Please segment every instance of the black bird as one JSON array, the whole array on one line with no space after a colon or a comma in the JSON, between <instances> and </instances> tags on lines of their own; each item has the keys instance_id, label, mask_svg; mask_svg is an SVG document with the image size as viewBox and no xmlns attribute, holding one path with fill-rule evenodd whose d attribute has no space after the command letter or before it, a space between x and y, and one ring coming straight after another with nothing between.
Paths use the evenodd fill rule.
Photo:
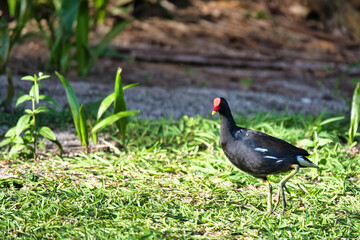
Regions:
<instances>
[{"instance_id":1,"label":"black bird","mask_svg":"<svg viewBox=\"0 0 360 240\"><path fill-rule=\"evenodd\" d=\"M255 177L263 180L267 187L268 195L268 201L267 210L269 214L273 211L272 204L272 187L267 179L267 175L277 174L286 172L293 170L289 175L282 179L279 183L279 190L276 204L274 210L279 202L281 197L284 213L286 206L286 202L284 193L284 189L289 193L285 183L303 167L308 167L317 168L319 167L306 158L309 154L306 150L298 148L285 141L257 131L239 127L235 122L228 104L226 100L221 97L214 98L214 108L212 114L219 112L221 121L220 138L220 143L223 150L228 159L239 169Z\"/></svg>"}]
</instances>

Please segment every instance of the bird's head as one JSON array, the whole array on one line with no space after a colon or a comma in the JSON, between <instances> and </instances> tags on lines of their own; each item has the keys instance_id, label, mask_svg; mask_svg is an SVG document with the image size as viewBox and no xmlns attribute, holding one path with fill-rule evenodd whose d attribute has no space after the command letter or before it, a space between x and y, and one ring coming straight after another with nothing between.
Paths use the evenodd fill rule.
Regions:
<instances>
[{"instance_id":1,"label":"bird's head","mask_svg":"<svg viewBox=\"0 0 360 240\"><path fill-rule=\"evenodd\" d=\"M217 112L218 112L227 107L228 109L228 104L226 100L225 99L221 97L216 97L218 98L215 98L213 102L214 104L214 108L212 112L212 116L213 115Z\"/></svg>"}]
</instances>

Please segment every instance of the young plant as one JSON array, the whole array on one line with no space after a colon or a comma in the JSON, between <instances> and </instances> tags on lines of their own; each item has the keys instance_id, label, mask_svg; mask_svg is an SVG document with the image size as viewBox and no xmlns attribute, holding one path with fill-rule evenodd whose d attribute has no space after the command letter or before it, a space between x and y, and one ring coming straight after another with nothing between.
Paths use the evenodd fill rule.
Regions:
<instances>
[{"instance_id":1,"label":"young plant","mask_svg":"<svg viewBox=\"0 0 360 240\"><path fill-rule=\"evenodd\" d=\"M119 68L116 80L115 87L121 87L121 90L115 90L115 92L111 94L103 100L98 110L97 119L96 125L92 126L90 122L87 121L83 109L83 105L80 106L76 95L74 91L69 83L63 76L56 72L56 74L61 81L65 89L68 100L77 134L80 140L81 144L85 149L86 153L88 151L89 139L91 139L97 145L97 133L104 128L116 122L129 116L134 115L138 113L136 110L126 111L126 108L118 108L116 111L115 108L113 114L100 121L101 117L107 109L115 100L115 96L121 101L125 104L123 93L123 89L134 86L135 84L128 85L123 88L122 83L118 83L119 80L121 82L120 74L121 70ZM122 136L125 138L125 129ZM122 125L124 129L126 128L126 125Z\"/></svg>"},{"instance_id":2,"label":"young plant","mask_svg":"<svg viewBox=\"0 0 360 240\"><path fill-rule=\"evenodd\" d=\"M349 143L351 146L354 142L358 127L360 119L359 120L360 112L360 82L358 82L355 88L352 101L351 114L350 118L349 137Z\"/></svg>"},{"instance_id":3,"label":"young plant","mask_svg":"<svg viewBox=\"0 0 360 240\"><path fill-rule=\"evenodd\" d=\"M62 146L57 140L55 135L49 127L45 126L41 126L37 120L37 115L41 113L51 114L57 112L50 107L44 106L36 107L40 100L44 101L57 107L59 107L57 102L51 97L44 95L40 95L39 91L40 81L49 77L50 76L39 73L38 76L24 76L21 80L34 82L28 94L23 95L17 99L16 106L27 101L31 101L31 108L25 110L25 114L20 117L15 127L9 129L5 135L6 138L0 143L0 147L10 144L11 147L9 153L9 157L13 159L17 157L19 151L23 149L29 150L32 154L35 162L37 158L37 148L46 149L43 143L46 138L56 144L62 153Z\"/></svg>"},{"instance_id":4,"label":"young plant","mask_svg":"<svg viewBox=\"0 0 360 240\"><path fill-rule=\"evenodd\" d=\"M118 129L122 142L122 146L126 147L126 129L128 121L126 116L117 120L113 119L112 116L117 116L122 113L131 112L126 110L126 105L123 91L128 88L139 85L137 83L131 84L124 87L122 83L121 73L122 69L118 68L116 77L115 81L114 92L107 96L101 103L98 110L97 119L97 123L92 130L92 134L96 134L98 130L110 124L115 120L116 125ZM113 102L113 115L104 119L99 122L99 121L102 116ZM136 114L139 111L135 111Z\"/></svg>"}]
</instances>

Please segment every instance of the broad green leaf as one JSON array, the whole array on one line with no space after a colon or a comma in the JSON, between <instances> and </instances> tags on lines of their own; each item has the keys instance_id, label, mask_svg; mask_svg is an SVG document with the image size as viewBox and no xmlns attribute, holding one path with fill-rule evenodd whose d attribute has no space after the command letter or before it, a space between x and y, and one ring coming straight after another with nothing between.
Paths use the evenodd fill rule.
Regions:
<instances>
[{"instance_id":1,"label":"broad green leaf","mask_svg":"<svg viewBox=\"0 0 360 240\"><path fill-rule=\"evenodd\" d=\"M115 114L126 111L126 104L124 99L123 88L122 80L121 75L121 68L118 68L116 77L115 81L114 92L114 114ZM120 119L116 122L116 124L123 142L123 145L125 145L125 138L127 122L127 118L125 117Z\"/></svg>"},{"instance_id":2,"label":"broad green leaf","mask_svg":"<svg viewBox=\"0 0 360 240\"><path fill-rule=\"evenodd\" d=\"M26 101L28 101L32 99L30 95L26 94L22 96L18 98L18 99L15 106L16 107L20 104Z\"/></svg>"},{"instance_id":3,"label":"broad green leaf","mask_svg":"<svg viewBox=\"0 0 360 240\"><path fill-rule=\"evenodd\" d=\"M99 121L102 116L109 107L114 101L114 95L115 97L114 93L112 93L109 95L104 99L103 100L100 105L98 109L97 117L97 121Z\"/></svg>"},{"instance_id":4,"label":"broad green leaf","mask_svg":"<svg viewBox=\"0 0 360 240\"><path fill-rule=\"evenodd\" d=\"M24 144L24 138L26 140L25 136L23 139L21 136L15 136L13 139L13 143L20 144Z\"/></svg>"},{"instance_id":5,"label":"broad green leaf","mask_svg":"<svg viewBox=\"0 0 360 240\"><path fill-rule=\"evenodd\" d=\"M32 76L25 76L21 78L21 80L32 81L34 82L35 80L36 79Z\"/></svg>"},{"instance_id":6,"label":"broad green leaf","mask_svg":"<svg viewBox=\"0 0 360 240\"><path fill-rule=\"evenodd\" d=\"M16 134L18 137L21 133L22 132L27 128L28 128L28 124L30 120L31 115L29 114L24 114L26 115L21 116L18 121L16 125Z\"/></svg>"},{"instance_id":7,"label":"broad green leaf","mask_svg":"<svg viewBox=\"0 0 360 240\"><path fill-rule=\"evenodd\" d=\"M59 105L52 97L44 95L40 95L39 98L39 100L41 100L53 105L58 108L59 108Z\"/></svg>"},{"instance_id":8,"label":"broad green leaf","mask_svg":"<svg viewBox=\"0 0 360 240\"><path fill-rule=\"evenodd\" d=\"M139 83L131 83L133 84L129 84L123 87L123 90L125 90L132 87L137 86L139 86Z\"/></svg>"},{"instance_id":9,"label":"broad green leaf","mask_svg":"<svg viewBox=\"0 0 360 240\"><path fill-rule=\"evenodd\" d=\"M79 113L79 109L80 109L78 100L75 93L72 88L68 81L61 75L57 72L55 72L58 77L61 81L65 89L68 101L71 111L73 119L77 134L78 134L79 138L81 138L80 125L79 118L80 120Z\"/></svg>"},{"instance_id":10,"label":"broad green leaf","mask_svg":"<svg viewBox=\"0 0 360 240\"><path fill-rule=\"evenodd\" d=\"M360 109L360 81L356 86L353 95L351 111L350 119L349 138L349 144L352 145L354 141L355 135L357 131L359 123Z\"/></svg>"},{"instance_id":11,"label":"broad green leaf","mask_svg":"<svg viewBox=\"0 0 360 240\"><path fill-rule=\"evenodd\" d=\"M88 131L86 118L83 109L83 105L81 105L79 110L80 122L81 141L81 144L86 147L88 147L89 140L88 135Z\"/></svg>"},{"instance_id":12,"label":"broad green leaf","mask_svg":"<svg viewBox=\"0 0 360 240\"><path fill-rule=\"evenodd\" d=\"M40 127L38 132L39 134L47 139L54 141L56 140L56 137L52 130L49 127L43 126L41 127Z\"/></svg>"},{"instance_id":13,"label":"broad green leaf","mask_svg":"<svg viewBox=\"0 0 360 240\"><path fill-rule=\"evenodd\" d=\"M26 147L25 145L21 144L17 144L15 145L11 148L9 152L9 156L11 159L15 159L17 156L19 151Z\"/></svg>"},{"instance_id":14,"label":"broad green leaf","mask_svg":"<svg viewBox=\"0 0 360 240\"><path fill-rule=\"evenodd\" d=\"M49 75L44 75L41 73L39 73L39 75L37 79L37 81L38 81L49 78L51 76Z\"/></svg>"},{"instance_id":15,"label":"broad green leaf","mask_svg":"<svg viewBox=\"0 0 360 240\"><path fill-rule=\"evenodd\" d=\"M104 119L98 123L94 126L91 132L91 134L99 132L102 129L106 127L119 120L120 119L133 115L137 114L139 112L136 110L130 110L132 111L128 111L120 112L116 114L110 116Z\"/></svg>"},{"instance_id":16,"label":"broad green leaf","mask_svg":"<svg viewBox=\"0 0 360 240\"><path fill-rule=\"evenodd\" d=\"M2 147L11 143L11 138L8 138L4 139L4 140L0 142L0 147Z\"/></svg>"},{"instance_id":17,"label":"broad green leaf","mask_svg":"<svg viewBox=\"0 0 360 240\"><path fill-rule=\"evenodd\" d=\"M16 136L16 126L15 126L11 128L6 132L5 137L12 137Z\"/></svg>"},{"instance_id":18,"label":"broad green leaf","mask_svg":"<svg viewBox=\"0 0 360 240\"><path fill-rule=\"evenodd\" d=\"M57 111L54 109L50 107L46 106L42 106L38 108L34 111L36 113L34 114L45 113L55 115L57 114Z\"/></svg>"}]
</instances>

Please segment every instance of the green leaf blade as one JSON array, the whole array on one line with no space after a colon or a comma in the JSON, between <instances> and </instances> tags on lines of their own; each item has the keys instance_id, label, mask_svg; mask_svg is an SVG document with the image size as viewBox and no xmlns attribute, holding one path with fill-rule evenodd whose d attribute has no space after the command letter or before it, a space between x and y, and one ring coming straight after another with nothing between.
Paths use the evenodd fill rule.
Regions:
<instances>
[{"instance_id":1,"label":"green leaf blade","mask_svg":"<svg viewBox=\"0 0 360 240\"><path fill-rule=\"evenodd\" d=\"M88 147L89 141L88 133L88 129L86 121L86 118L83 109L83 105L81 105L79 111L80 120L79 118L80 123L81 141L81 142L83 146Z\"/></svg>"},{"instance_id":2,"label":"green leaf blade","mask_svg":"<svg viewBox=\"0 0 360 240\"><path fill-rule=\"evenodd\" d=\"M28 124L30 120L31 115L29 114L24 114L26 115L21 116L18 121L16 125L16 134L18 137L21 133L22 132L27 128L28 128Z\"/></svg>"},{"instance_id":3,"label":"green leaf blade","mask_svg":"<svg viewBox=\"0 0 360 240\"><path fill-rule=\"evenodd\" d=\"M33 76L25 76L20 79L22 80L29 81L33 81L34 83L35 79Z\"/></svg>"},{"instance_id":4,"label":"green leaf blade","mask_svg":"<svg viewBox=\"0 0 360 240\"><path fill-rule=\"evenodd\" d=\"M98 109L97 117L97 121L99 121L102 116L113 102L114 102L114 98L115 94L113 93L112 93L109 95L104 99L103 100L100 105Z\"/></svg>"},{"instance_id":5,"label":"green leaf blade","mask_svg":"<svg viewBox=\"0 0 360 240\"><path fill-rule=\"evenodd\" d=\"M115 78L114 97L114 114L118 114L118 113L126 111L126 104L124 99L123 86L122 82L121 73L122 69L120 67L117 71L116 80ZM120 118L116 123L118 129L124 145L125 145L125 138L127 122L127 118L123 117L125 118Z\"/></svg>"},{"instance_id":6,"label":"green leaf blade","mask_svg":"<svg viewBox=\"0 0 360 240\"><path fill-rule=\"evenodd\" d=\"M25 102L26 101L28 101L32 99L30 95L26 94L22 96L18 98L18 99L15 106L16 107L21 104Z\"/></svg>"},{"instance_id":7,"label":"green leaf blade","mask_svg":"<svg viewBox=\"0 0 360 240\"><path fill-rule=\"evenodd\" d=\"M56 137L52 130L49 127L43 126L41 128L40 126L38 133L45 138L51 140L51 141L55 141L56 139Z\"/></svg>"},{"instance_id":8,"label":"green leaf blade","mask_svg":"<svg viewBox=\"0 0 360 240\"><path fill-rule=\"evenodd\" d=\"M72 115L73 119L77 134L81 139L80 123L80 119L79 110L80 108L78 100L76 95L73 89L67 80L62 75L57 72L54 73L58 76L58 77L62 83L65 89L68 101Z\"/></svg>"},{"instance_id":9,"label":"green leaf blade","mask_svg":"<svg viewBox=\"0 0 360 240\"><path fill-rule=\"evenodd\" d=\"M44 95L39 95L39 100L41 100L53 105L54 106L58 108L59 108L59 105L56 100L55 101L52 97Z\"/></svg>"},{"instance_id":10,"label":"green leaf blade","mask_svg":"<svg viewBox=\"0 0 360 240\"><path fill-rule=\"evenodd\" d=\"M91 134L99 132L99 131L117 121L120 119L133 115L137 114L140 112L136 110L132 110L130 111L126 111L117 113L106 118L101 121L94 126L91 132Z\"/></svg>"},{"instance_id":11,"label":"green leaf blade","mask_svg":"<svg viewBox=\"0 0 360 240\"><path fill-rule=\"evenodd\" d=\"M123 90L125 90L132 87L139 86L139 83L131 83L133 84L129 84L123 87Z\"/></svg>"},{"instance_id":12,"label":"green leaf blade","mask_svg":"<svg viewBox=\"0 0 360 240\"><path fill-rule=\"evenodd\" d=\"M0 148L7 145L11 143L11 139L9 138L8 138L4 139L4 140L0 142Z\"/></svg>"}]
</instances>

